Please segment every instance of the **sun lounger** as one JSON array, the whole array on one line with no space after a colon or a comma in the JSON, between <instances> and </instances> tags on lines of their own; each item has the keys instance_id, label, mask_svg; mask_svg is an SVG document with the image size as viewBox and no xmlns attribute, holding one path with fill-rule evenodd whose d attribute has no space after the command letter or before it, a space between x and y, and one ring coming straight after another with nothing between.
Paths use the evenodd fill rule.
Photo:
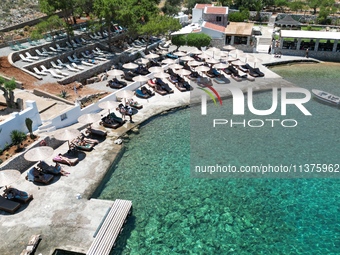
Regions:
<instances>
[{"instance_id":1,"label":"sun lounger","mask_svg":"<svg viewBox=\"0 0 340 255\"><path fill-rule=\"evenodd\" d=\"M57 61L58 65L62 67L66 67L66 63L65 65L60 59L57 59Z\"/></svg>"},{"instance_id":2,"label":"sun lounger","mask_svg":"<svg viewBox=\"0 0 340 255\"><path fill-rule=\"evenodd\" d=\"M33 63L34 61L25 57L21 54L19 54L19 58L20 57L22 61L26 62Z\"/></svg>"},{"instance_id":3,"label":"sun lounger","mask_svg":"<svg viewBox=\"0 0 340 255\"><path fill-rule=\"evenodd\" d=\"M50 69L49 71L44 65L40 65L40 67L42 71L42 72L49 73L50 73Z\"/></svg>"},{"instance_id":4,"label":"sun lounger","mask_svg":"<svg viewBox=\"0 0 340 255\"><path fill-rule=\"evenodd\" d=\"M74 72L78 72L78 70L74 68L73 69L70 65L66 64L66 68L70 71Z\"/></svg>"},{"instance_id":5,"label":"sun lounger","mask_svg":"<svg viewBox=\"0 0 340 255\"><path fill-rule=\"evenodd\" d=\"M54 61L51 61L50 63L53 68L58 69L63 69L63 67L62 66L58 66Z\"/></svg>"},{"instance_id":6,"label":"sun lounger","mask_svg":"<svg viewBox=\"0 0 340 255\"><path fill-rule=\"evenodd\" d=\"M79 161L79 159L74 157L72 157L67 154L59 154L53 158L53 161L56 162L63 164L66 164L72 166L76 165Z\"/></svg>"},{"instance_id":7,"label":"sun lounger","mask_svg":"<svg viewBox=\"0 0 340 255\"><path fill-rule=\"evenodd\" d=\"M94 64L90 63L91 62L81 61L81 64L88 66L94 66Z\"/></svg>"},{"instance_id":8,"label":"sun lounger","mask_svg":"<svg viewBox=\"0 0 340 255\"><path fill-rule=\"evenodd\" d=\"M28 59L37 60L39 60L39 57L37 56L33 56L28 52L25 53Z\"/></svg>"},{"instance_id":9,"label":"sun lounger","mask_svg":"<svg viewBox=\"0 0 340 255\"><path fill-rule=\"evenodd\" d=\"M64 51L68 50L67 49L63 47L62 47L58 44L56 44L56 46L57 50Z\"/></svg>"},{"instance_id":10,"label":"sun lounger","mask_svg":"<svg viewBox=\"0 0 340 255\"><path fill-rule=\"evenodd\" d=\"M50 46L49 49L53 51L51 52L58 53L62 52L62 50L56 49L54 47Z\"/></svg>"},{"instance_id":11,"label":"sun lounger","mask_svg":"<svg viewBox=\"0 0 340 255\"><path fill-rule=\"evenodd\" d=\"M13 213L17 211L20 208L21 204L17 202L9 200L1 196L0 197L0 210L5 211L9 213Z\"/></svg>"},{"instance_id":12,"label":"sun lounger","mask_svg":"<svg viewBox=\"0 0 340 255\"><path fill-rule=\"evenodd\" d=\"M42 52L49 55L53 55L55 53L48 51L43 47L42 50Z\"/></svg>"},{"instance_id":13,"label":"sun lounger","mask_svg":"<svg viewBox=\"0 0 340 255\"><path fill-rule=\"evenodd\" d=\"M34 41L33 41L29 38L28 37L28 41L31 46L37 46L37 43Z\"/></svg>"},{"instance_id":14,"label":"sun lounger","mask_svg":"<svg viewBox=\"0 0 340 255\"><path fill-rule=\"evenodd\" d=\"M48 73L42 72L36 67L33 68L33 69L36 74L40 75L47 76L47 74Z\"/></svg>"},{"instance_id":15,"label":"sun lounger","mask_svg":"<svg viewBox=\"0 0 340 255\"><path fill-rule=\"evenodd\" d=\"M43 173L48 174L59 175L61 172L61 166L57 162L55 166L53 166L48 164L44 161L40 161L37 165L37 166Z\"/></svg>"},{"instance_id":16,"label":"sun lounger","mask_svg":"<svg viewBox=\"0 0 340 255\"><path fill-rule=\"evenodd\" d=\"M5 189L3 196L4 197L9 200L21 203L27 203L33 199L33 195L31 194L26 193L28 192L21 191L17 189L9 187L10 188Z\"/></svg>"},{"instance_id":17,"label":"sun lounger","mask_svg":"<svg viewBox=\"0 0 340 255\"><path fill-rule=\"evenodd\" d=\"M71 63L71 65L75 68L79 70L84 70L84 68L80 66L79 66L75 63Z\"/></svg>"},{"instance_id":18,"label":"sun lounger","mask_svg":"<svg viewBox=\"0 0 340 255\"><path fill-rule=\"evenodd\" d=\"M116 129L123 125L125 122L126 121L122 119L115 115L115 113L110 113L110 114L106 116L101 119L100 125L103 125L105 127Z\"/></svg>"},{"instance_id":19,"label":"sun lounger","mask_svg":"<svg viewBox=\"0 0 340 255\"><path fill-rule=\"evenodd\" d=\"M73 44L72 45L67 41L65 42L68 47L71 48L77 48L77 45Z\"/></svg>"},{"instance_id":20,"label":"sun lounger","mask_svg":"<svg viewBox=\"0 0 340 255\"><path fill-rule=\"evenodd\" d=\"M54 71L59 75L66 76L64 77L69 76L69 74L65 72L63 72L59 70L55 69Z\"/></svg>"},{"instance_id":21,"label":"sun lounger","mask_svg":"<svg viewBox=\"0 0 340 255\"><path fill-rule=\"evenodd\" d=\"M50 174L46 174L40 171L35 167L32 167L27 173L26 179L29 181L34 182L42 183L45 184L49 184L52 180L54 176Z\"/></svg>"},{"instance_id":22,"label":"sun lounger","mask_svg":"<svg viewBox=\"0 0 340 255\"><path fill-rule=\"evenodd\" d=\"M161 79L160 78L156 78L156 88L158 91L166 91L168 93L174 93L174 90L170 88L170 86L165 82ZM162 93L164 92L160 92Z\"/></svg>"},{"instance_id":23,"label":"sun lounger","mask_svg":"<svg viewBox=\"0 0 340 255\"><path fill-rule=\"evenodd\" d=\"M21 49L27 49L27 47L16 41L16 45Z\"/></svg>"},{"instance_id":24,"label":"sun lounger","mask_svg":"<svg viewBox=\"0 0 340 255\"><path fill-rule=\"evenodd\" d=\"M58 79L62 79L65 77L56 73L52 70L49 70L49 71L52 76L53 77Z\"/></svg>"},{"instance_id":25,"label":"sun lounger","mask_svg":"<svg viewBox=\"0 0 340 255\"><path fill-rule=\"evenodd\" d=\"M38 49L35 49L35 53L36 52L38 56L44 57L48 57L49 55L50 54L40 52Z\"/></svg>"},{"instance_id":26,"label":"sun lounger","mask_svg":"<svg viewBox=\"0 0 340 255\"><path fill-rule=\"evenodd\" d=\"M9 41L9 45L11 49L15 51L19 51L21 49L19 47L10 42Z\"/></svg>"},{"instance_id":27,"label":"sun lounger","mask_svg":"<svg viewBox=\"0 0 340 255\"><path fill-rule=\"evenodd\" d=\"M71 141L71 145L75 146L77 148L75 149L86 151L91 151L93 149L94 145L93 143L88 143L90 142L83 141L79 139L74 139L76 140Z\"/></svg>"}]
</instances>

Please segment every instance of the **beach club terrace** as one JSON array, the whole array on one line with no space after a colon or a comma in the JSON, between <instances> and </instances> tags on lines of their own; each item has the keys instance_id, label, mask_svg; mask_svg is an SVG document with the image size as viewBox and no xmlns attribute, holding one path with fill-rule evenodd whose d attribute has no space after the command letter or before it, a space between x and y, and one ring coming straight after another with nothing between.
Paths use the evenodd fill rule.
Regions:
<instances>
[{"instance_id":1,"label":"beach club terrace","mask_svg":"<svg viewBox=\"0 0 340 255\"><path fill-rule=\"evenodd\" d=\"M304 56L307 48L309 53L309 57L316 58L321 60L336 61L336 62L340 61L340 46L339 41L340 37L340 33L336 32L322 31L313 31L291 30L281 30L280 33L279 43L275 46L275 51L281 51L282 54L287 55Z\"/></svg>"}]
</instances>

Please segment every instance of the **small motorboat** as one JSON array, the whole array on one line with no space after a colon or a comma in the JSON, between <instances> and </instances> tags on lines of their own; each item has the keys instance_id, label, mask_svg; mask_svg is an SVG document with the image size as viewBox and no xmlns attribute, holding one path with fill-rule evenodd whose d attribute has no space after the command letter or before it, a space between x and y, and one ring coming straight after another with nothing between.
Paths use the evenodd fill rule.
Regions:
<instances>
[{"instance_id":1,"label":"small motorboat","mask_svg":"<svg viewBox=\"0 0 340 255\"><path fill-rule=\"evenodd\" d=\"M324 102L327 103L338 106L339 104L340 106L340 97L338 96L336 96L327 92L315 89L312 89L312 92L315 98L319 99L319 100Z\"/></svg>"}]
</instances>

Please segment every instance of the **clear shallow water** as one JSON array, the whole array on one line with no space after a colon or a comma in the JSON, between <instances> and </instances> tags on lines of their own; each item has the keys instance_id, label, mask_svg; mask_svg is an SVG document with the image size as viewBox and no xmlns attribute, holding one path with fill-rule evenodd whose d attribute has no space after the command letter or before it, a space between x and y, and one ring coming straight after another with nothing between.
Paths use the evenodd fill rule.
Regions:
<instances>
[{"instance_id":1,"label":"clear shallow water","mask_svg":"<svg viewBox=\"0 0 340 255\"><path fill-rule=\"evenodd\" d=\"M195 179L190 177L190 163L195 155L191 155L190 135L192 131L189 119L194 120L200 109L190 108L156 118L142 127L139 135L132 135L125 154L116 166L111 178L100 195L101 199L128 199L133 201L133 214L118 242L115 254L171 254L339 254L340 245L339 230L339 179L226 179ZM219 132L202 132L199 139L192 142L202 155L194 160L214 158L212 162L225 162L254 164L260 162L289 163L310 160L320 160L327 156L327 161L336 161L339 154L338 109L311 100L307 107L313 114L312 118L300 120L298 113L292 113L299 121L299 129L292 132L282 128L257 130L238 128L230 128ZM318 87L340 96L340 75L329 77L339 70L339 64L330 72L330 65L307 65L283 66L271 68L286 79L309 89ZM266 107L271 96L268 92L256 95L257 106ZM321 81L320 75L328 74L325 80ZM214 150L211 142L220 150ZM211 134L218 133L218 139ZM231 102L224 101L226 106Z\"/></svg>"}]
</instances>

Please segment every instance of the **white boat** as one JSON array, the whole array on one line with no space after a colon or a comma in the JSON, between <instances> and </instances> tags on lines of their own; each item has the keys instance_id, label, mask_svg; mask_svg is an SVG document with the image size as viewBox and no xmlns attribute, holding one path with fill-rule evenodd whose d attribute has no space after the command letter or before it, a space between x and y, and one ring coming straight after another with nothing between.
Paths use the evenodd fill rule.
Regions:
<instances>
[{"instance_id":1,"label":"white boat","mask_svg":"<svg viewBox=\"0 0 340 255\"><path fill-rule=\"evenodd\" d=\"M336 96L327 92L315 89L312 89L312 94L313 92L314 97L324 102L334 105L340 105L340 97L338 96Z\"/></svg>"}]
</instances>

